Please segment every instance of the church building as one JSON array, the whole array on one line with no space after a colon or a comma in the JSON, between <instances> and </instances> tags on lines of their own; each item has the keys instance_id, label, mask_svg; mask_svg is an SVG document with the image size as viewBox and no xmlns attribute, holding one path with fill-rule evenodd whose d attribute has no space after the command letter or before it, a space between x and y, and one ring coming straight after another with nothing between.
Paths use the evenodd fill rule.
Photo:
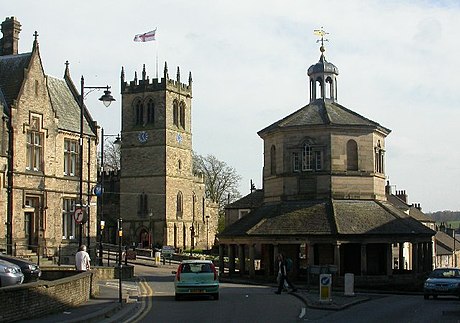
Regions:
<instances>
[{"instance_id":1,"label":"church building","mask_svg":"<svg viewBox=\"0 0 460 323\"><path fill-rule=\"evenodd\" d=\"M308 104L258 132L264 143L263 187L262 192L251 192L254 198L246 197L252 204L240 205L251 212L236 220L237 210L230 206L234 221L218 236L221 267L224 257L228 256L230 275L239 269L240 274L254 276L257 268L267 275L273 275L275 268L275 260L278 253L282 253L294 260L295 275L315 267L328 268L339 275L349 272L359 276L372 275L390 275L394 272L392 249L396 245L398 264L409 264L405 267L415 273L431 271L433 256L432 236L436 233L386 200L385 139L390 133L389 129L343 106L338 103L338 68L326 60L322 37L319 62L308 68L310 90ZM404 245L410 245L411 253L403 253ZM254 266L256 259L261 268ZM239 261L236 268L236 257Z\"/></svg>"},{"instance_id":2,"label":"church building","mask_svg":"<svg viewBox=\"0 0 460 323\"><path fill-rule=\"evenodd\" d=\"M135 73L133 81L126 82L123 68L121 74L122 115L120 192L120 215L123 222L124 238L126 242L146 247L151 246L159 247L167 245L183 250L196 248L205 249L213 245L217 226L217 204L210 202L206 197L203 175L193 174L192 141L192 76L189 72L187 83L182 83L179 66L177 70L176 79L171 79L165 62L163 78L149 80L144 65L140 80Z\"/></svg>"}]
</instances>

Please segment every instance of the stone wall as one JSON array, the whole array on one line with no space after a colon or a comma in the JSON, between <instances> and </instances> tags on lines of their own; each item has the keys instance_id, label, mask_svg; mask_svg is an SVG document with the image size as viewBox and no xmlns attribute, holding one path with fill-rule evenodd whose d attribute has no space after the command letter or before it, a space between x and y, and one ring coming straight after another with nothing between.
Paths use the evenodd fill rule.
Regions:
<instances>
[{"instance_id":1,"label":"stone wall","mask_svg":"<svg viewBox=\"0 0 460 323\"><path fill-rule=\"evenodd\" d=\"M36 282L13 286L4 287L0 289L0 302L1 306L0 317L0 322L11 322L19 320L25 320L34 317L38 317L70 308L79 306L95 296L99 293L98 284L99 280L114 279L118 278L118 268L114 267L94 267L91 271L85 272L76 272L73 266L54 266L52 267L42 267L42 279ZM134 278L134 266L122 266L123 278Z\"/></svg>"}]
</instances>

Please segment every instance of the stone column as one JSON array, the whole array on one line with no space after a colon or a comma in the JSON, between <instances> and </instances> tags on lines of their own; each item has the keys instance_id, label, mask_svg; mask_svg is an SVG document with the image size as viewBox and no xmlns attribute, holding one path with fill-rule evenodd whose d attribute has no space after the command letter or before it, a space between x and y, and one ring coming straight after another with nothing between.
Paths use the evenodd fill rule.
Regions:
<instances>
[{"instance_id":1,"label":"stone column","mask_svg":"<svg viewBox=\"0 0 460 323\"><path fill-rule=\"evenodd\" d=\"M404 258L404 242L399 242L398 245L399 249L398 252L398 261L399 265L398 268L399 270L403 270L405 269Z\"/></svg>"},{"instance_id":2,"label":"stone column","mask_svg":"<svg viewBox=\"0 0 460 323\"><path fill-rule=\"evenodd\" d=\"M337 275L339 276L341 275L340 262L340 243L336 243L334 251L334 264L337 268Z\"/></svg>"},{"instance_id":3,"label":"stone column","mask_svg":"<svg viewBox=\"0 0 460 323\"><path fill-rule=\"evenodd\" d=\"M245 273L245 245L243 244L239 244L238 247L238 252L239 268L239 272L240 276L243 276Z\"/></svg>"},{"instance_id":4,"label":"stone column","mask_svg":"<svg viewBox=\"0 0 460 323\"><path fill-rule=\"evenodd\" d=\"M390 243L386 244L386 274L387 276L392 275L392 264L393 260L392 253L392 245L393 244Z\"/></svg>"},{"instance_id":5,"label":"stone column","mask_svg":"<svg viewBox=\"0 0 460 323\"><path fill-rule=\"evenodd\" d=\"M308 243L307 261L308 266L310 266L314 265L314 257L315 259L314 250L314 244L312 243Z\"/></svg>"},{"instance_id":6,"label":"stone column","mask_svg":"<svg viewBox=\"0 0 460 323\"><path fill-rule=\"evenodd\" d=\"M418 243L412 243L412 273L414 274L418 272Z\"/></svg>"},{"instance_id":7,"label":"stone column","mask_svg":"<svg viewBox=\"0 0 460 323\"><path fill-rule=\"evenodd\" d=\"M234 275L235 271L235 249L233 244L229 244L228 247L229 266L229 274L230 276Z\"/></svg>"},{"instance_id":8,"label":"stone column","mask_svg":"<svg viewBox=\"0 0 460 323\"><path fill-rule=\"evenodd\" d=\"M367 275L367 245L365 244L361 244L361 276L363 276Z\"/></svg>"},{"instance_id":9,"label":"stone column","mask_svg":"<svg viewBox=\"0 0 460 323\"><path fill-rule=\"evenodd\" d=\"M248 246L249 250L249 274L250 278L254 278L255 276L255 245L253 244L251 244Z\"/></svg>"},{"instance_id":10,"label":"stone column","mask_svg":"<svg viewBox=\"0 0 460 323\"><path fill-rule=\"evenodd\" d=\"M225 246L221 244L219 244L219 271L220 275L223 275L224 273L224 250Z\"/></svg>"},{"instance_id":11,"label":"stone column","mask_svg":"<svg viewBox=\"0 0 460 323\"><path fill-rule=\"evenodd\" d=\"M428 244L428 251L429 255L428 255L430 260L429 263L428 271L432 271L434 266L433 265L433 243L431 240Z\"/></svg>"},{"instance_id":12,"label":"stone column","mask_svg":"<svg viewBox=\"0 0 460 323\"><path fill-rule=\"evenodd\" d=\"M276 275L278 268L278 263L277 259L279 252L279 247L278 245L274 245L273 252L273 267L272 273Z\"/></svg>"}]
</instances>

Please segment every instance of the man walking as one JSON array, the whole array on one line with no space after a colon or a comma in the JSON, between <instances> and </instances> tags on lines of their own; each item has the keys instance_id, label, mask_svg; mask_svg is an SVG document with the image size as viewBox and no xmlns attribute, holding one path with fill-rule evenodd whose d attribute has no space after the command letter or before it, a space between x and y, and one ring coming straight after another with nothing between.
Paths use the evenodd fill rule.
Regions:
<instances>
[{"instance_id":1,"label":"man walking","mask_svg":"<svg viewBox=\"0 0 460 323\"><path fill-rule=\"evenodd\" d=\"M78 250L80 250L76 253L75 257L76 265L76 269L80 271L85 271L90 270L90 257L86 250L86 246L85 245L81 245Z\"/></svg>"}]
</instances>

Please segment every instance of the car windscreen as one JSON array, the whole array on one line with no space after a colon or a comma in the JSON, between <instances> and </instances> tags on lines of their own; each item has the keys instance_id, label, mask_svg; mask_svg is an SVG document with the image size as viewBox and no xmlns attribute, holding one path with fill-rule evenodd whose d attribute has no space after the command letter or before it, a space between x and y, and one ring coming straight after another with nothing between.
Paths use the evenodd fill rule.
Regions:
<instances>
[{"instance_id":1,"label":"car windscreen","mask_svg":"<svg viewBox=\"0 0 460 323\"><path fill-rule=\"evenodd\" d=\"M212 271L211 265L208 263L189 263L185 264L182 264L181 274L182 273L211 273Z\"/></svg>"}]
</instances>

